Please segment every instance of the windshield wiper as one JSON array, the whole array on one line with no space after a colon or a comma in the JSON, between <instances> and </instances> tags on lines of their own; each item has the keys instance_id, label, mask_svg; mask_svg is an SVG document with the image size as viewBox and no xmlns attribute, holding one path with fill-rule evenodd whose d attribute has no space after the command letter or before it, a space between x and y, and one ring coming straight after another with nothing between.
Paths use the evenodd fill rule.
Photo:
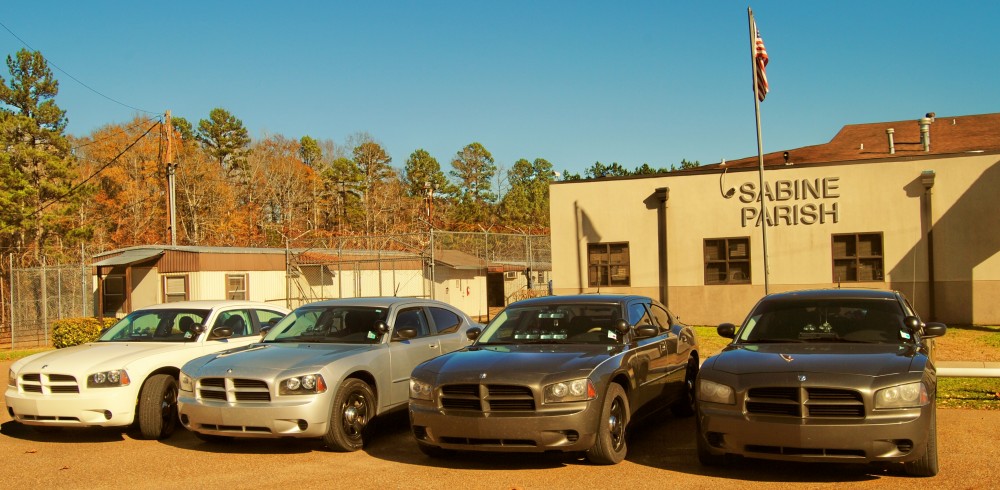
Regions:
<instances>
[{"instance_id":1,"label":"windshield wiper","mask_svg":"<svg viewBox=\"0 0 1000 490\"><path fill-rule=\"evenodd\" d=\"M798 343L803 343L803 340L793 339L772 339L765 338L761 339L745 340L739 343Z\"/></svg>"}]
</instances>

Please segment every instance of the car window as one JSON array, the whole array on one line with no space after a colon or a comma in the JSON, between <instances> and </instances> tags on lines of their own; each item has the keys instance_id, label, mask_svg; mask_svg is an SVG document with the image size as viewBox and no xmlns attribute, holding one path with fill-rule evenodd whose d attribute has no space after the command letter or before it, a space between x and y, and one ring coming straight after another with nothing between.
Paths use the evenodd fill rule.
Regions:
<instances>
[{"instance_id":1,"label":"car window","mask_svg":"<svg viewBox=\"0 0 1000 490\"><path fill-rule=\"evenodd\" d=\"M285 313L269 310L256 309L254 312L258 321L254 328L254 334L259 333L259 329L263 326L270 324L268 323L276 322L286 315L283 314Z\"/></svg>"},{"instance_id":2,"label":"car window","mask_svg":"<svg viewBox=\"0 0 1000 490\"><path fill-rule=\"evenodd\" d=\"M852 342L887 343L910 342L912 336L903 326L903 312L897 301L852 299L781 302L758 305L739 333L739 340L747 342L847 341Z\"/></svg>"},{"instance_id":3,"label":"car window","mask_svg":"<svg viewBox=\"0 0 1000 490\"><path fill-rule=\"evenodd\" d=\"M660 328L661 332L669 331L673 323L670 315L667 310L656 304L650 304L649 308L653 316Z\"/></svg>"},{"instance_id":4,"label":"car window","mask_svg":"<svg viewBox=\"0 0 1000 490\"><path fill-rule=\"evenodd\" d=\"M247 310L229 310L220 312L213 325L212 329L225 326L232 330L231 338L242 337L255 334L253 330L253 323Z\"/></svg>"},{"instance_id":5,"label":"car window","mask_svg":"<svg viewBox=\"0 0 1000 490\"><path fill-rule=\"evenodd\" d=\"M401 339L397 334L402 328L414 328L417 332L417 338L429 335L430 331L426 317L422 307L402 309L397 314L393 327L394 333L394 340Z\"/></svg>"},{"instance_id":6,"label":"car window","mask_svg":"<svg viewBox=\"0 0 1000 490\"><path fill-rule=\"evenodd\" d=\"M209 312L202 310L180 309L153 309L151 310L138 310L131 313L111 327L100 336L98 342L150 341L163 342L184 342L196 340L198 335L191 331L193 324L202 324Z\"/></svg>"},{"instance_id":7,"label":"car window","mask_svg":"<svg viewBox=\"0 0 1000 490\"><path fill-rule=\"evenodd\" d=\"M655 325L654 320L647 310L645 305L640 302L633 303L628 306L628 320L629 324L638 326L643 325Z\"/></svg>"},{"instance_id":8,"label":"car window","mask_svg":"<svg viewBox=\"0 0 1000 490\"><path fill-rule=\"evenodd\" d=\"M429 307L428 310L430 311L436 330L436 334L444 334L456 332L463 321L458 314L446 309L438 307Z\"/></svg>"},{"instance_id":9,"label":"car window","mask_svg":"<svg viewBox=\"0 0 1000 490\"><path fill-rule=\"evenodd\" d=\"M611 304L549 304L543 305L509 307L496 316L486 327L478 340L478 344L505 343L582 343L613 344L621 343L622 337L614 327L615 322L621 319L619 306Z\"/></svg>"},{"instance_id":10,"label":"car window","mask_svg":"<svg viewBox=\"0 0 1000 490\"><path fill-rule=\"evenodd\" d=\"M374 344L379 342L383 336L378 329L378 323L385 320L386 312L383 308L331 306L303 306L293 311L279 320L264 338L264 342L306 342Z\"/></svg>"}]
</instances>

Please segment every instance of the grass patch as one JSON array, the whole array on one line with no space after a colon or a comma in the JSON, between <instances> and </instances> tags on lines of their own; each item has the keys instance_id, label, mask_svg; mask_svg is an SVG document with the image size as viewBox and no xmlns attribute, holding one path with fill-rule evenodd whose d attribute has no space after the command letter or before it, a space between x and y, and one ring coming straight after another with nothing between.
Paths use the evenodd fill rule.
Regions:
<instances>
[{"instance_id":1,"label":"grass patch","mask_svg":"<svg viewBox=\"0 0 1000 490\"><path fill-rule=\"evenodd\" d=\"M994 378L938 378L937 406L944 408L956 408L1000 410L1000 379Z\"/></svg>"},{"instance_id":2,"label":"grass patch","mask_svg":"<svg viewBox=\"0 0 1000 490\"><path fill-rule=\"evenodd\" d=\"M0 351L0 361L14 360L29 356L36 353L52 350L52 348L38 348L34 349L14 350L6 350Z\"/></svg>"},{"instance_id":3,"label":"grass patch","mask_svg":"<svg viewBox=\"0 0 1000 490\"><path fill-rule=\"evenodd\" d=\"M716 327L712 326L692 326L701 345L701 353L700 357L703 359L716 354L724 347L730 343L732 339L722 337L717 334Z\"/></svg>"}]
</instances>

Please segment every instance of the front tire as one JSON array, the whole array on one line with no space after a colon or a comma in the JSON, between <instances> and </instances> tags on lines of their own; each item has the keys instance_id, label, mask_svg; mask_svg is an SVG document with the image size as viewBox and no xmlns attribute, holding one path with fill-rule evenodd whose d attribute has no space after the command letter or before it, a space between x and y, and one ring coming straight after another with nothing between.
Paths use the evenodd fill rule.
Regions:
<instances>
[{"instance_id":1,"label":"front tire","mask_svg":"<svg viewBox=\"0 0 1000 490\"><path fill-rule=\"evenodd\" d=\"M334 451L347 452L360 450L363 446L366 429L376 412L375 396L370 386L360 379L351 378L344 381L334 399L328 430L323 437L324 442Z\"/></svg>"},{"instance_id":2,"label":"front tire","mask_svg":"<svg viewBox=\"0 0 1000 490\"><path fill-rule=\"evenodd\" d=\"M696 407L696 395L695 391L697 374L698 374L699 364L696 358L691 357L688 362L686 369L683 391L683 393L679 399L671 405L670 409L674 416L681 417L688 417L694 415Z\"/></svg>"},{"instance_id":3,"label":"front tire","mask_svg":"<svg viewBox=\"0 0 1000 490\"><path fill-rule=\"evenodd\" d=\"M933 407L930 414L930 422L928 439L924 454L917 460L903 464L905 471L909 476L926 477L934 476L939 472L939 467L937 455L936 432L936 407Z\"/></svg>"},{"instance_id":4,"label":"front tire","mask_svg":"<svg viewBox=\"0 0 1000 490\"><path fill-rule=\"evenodd\" d=\"M177 383L173 376L162 374L150 377L142 387L139 398L138 411L139 429L143 439L163 439L169 437L174 431L178 423L177 394L178 396Z\"/></svg>"},{"instance_id":5,"label":"front tire","mask_svg":"<svg viewBox=\"0 0 1000 490\"><path fill-rule=\"evenodd\" d=\"M626 431L630 414L628 400L624 389L618 383L611 383L605 395L597 430L597 440L594 446L587 451L587 458L591 463L604 465L617 464L625 458L627 452Z\"/></svg>"}]
</instances>

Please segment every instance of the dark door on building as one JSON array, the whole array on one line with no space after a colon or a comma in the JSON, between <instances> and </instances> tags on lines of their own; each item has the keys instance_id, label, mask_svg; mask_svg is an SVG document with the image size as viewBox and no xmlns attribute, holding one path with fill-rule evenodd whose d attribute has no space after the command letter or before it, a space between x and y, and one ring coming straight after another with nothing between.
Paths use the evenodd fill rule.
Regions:
<instances>
[{"instance_id":1,"label":"dark door on building","mask_svg":"<svg viewBox=\"0 0 1000 490\"><path fill-rule=\"evenodd\" d=\"M487 274L487 307L505 307L505 301L504 274L501 272L491 272Z\"/></svg>"}]
</instances>

